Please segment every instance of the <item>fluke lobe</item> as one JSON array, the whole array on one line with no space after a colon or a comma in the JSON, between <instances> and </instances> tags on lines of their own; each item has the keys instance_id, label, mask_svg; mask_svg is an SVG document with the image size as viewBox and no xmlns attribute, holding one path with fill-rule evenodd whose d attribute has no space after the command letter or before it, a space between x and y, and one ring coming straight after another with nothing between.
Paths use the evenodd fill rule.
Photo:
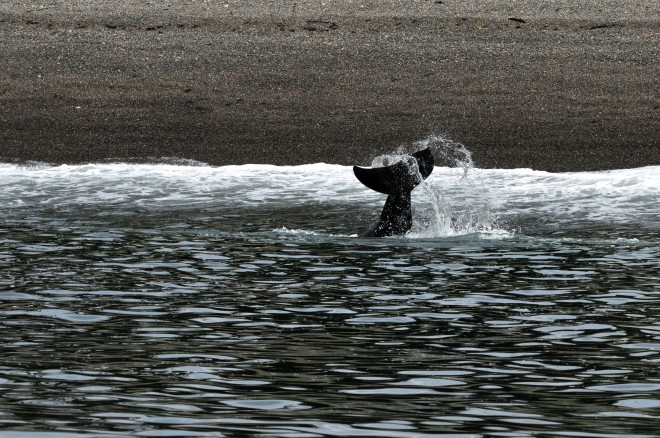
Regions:
<instances>
[{"instance_id":1,"label":"fluke lobe","mask_svg":"<svg viewBox=\"0 0 660 438\"><path fill-rule=\"evenodd\" d=\"M358 180L372 190L388 195L379 220L368 229L361 233L358 237L381 237L406 234L411 228L412 224L411 191L432 173L434 166L434 158L429 147L406 157L401 161L390 166L374 168L365 168L354 166L353 171Z\"/></svg>"}]
</instances>

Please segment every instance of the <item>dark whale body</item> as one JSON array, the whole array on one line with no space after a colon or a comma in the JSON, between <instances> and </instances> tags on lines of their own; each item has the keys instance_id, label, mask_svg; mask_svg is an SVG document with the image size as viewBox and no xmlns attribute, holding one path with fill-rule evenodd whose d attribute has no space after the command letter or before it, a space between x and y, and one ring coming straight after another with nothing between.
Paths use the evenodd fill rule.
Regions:
<instances>
[{"instance_id":1,"label":"dark whale body","mask_svg":"<svg viewBox=\"0 0 660 438\"><path fill-rule=\"evenodd\" d=\"M431 151L427 148L413 154L402 161L390 166L375 168L362 168L354 165L353 170L358 180L371 189L388 195L379 220L368 229L361 233L358 237L382 237L405 234L412 228L411 191L432 173L434 161Z\"/></svg>"}]
</instances>

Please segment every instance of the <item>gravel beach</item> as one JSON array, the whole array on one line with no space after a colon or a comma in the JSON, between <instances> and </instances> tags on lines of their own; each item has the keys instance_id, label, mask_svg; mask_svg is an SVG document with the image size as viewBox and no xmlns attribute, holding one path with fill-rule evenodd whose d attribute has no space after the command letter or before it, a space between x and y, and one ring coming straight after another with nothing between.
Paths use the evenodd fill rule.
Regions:
<instances>
[{"instance_id":1,"label":"gravel beach","mask_svg":"<svg viewBox=\"0 0 660 438\"><path fill-rule=\"evenodd\" d=\"M581 171L660 165L660 4L657 0L576 2L567 0L514 2L402 1L192 1L51 1L29 2L0 1L0 161L66 163L109 161L147 161L172 156L217 165L257 163L288 165L307 163L369 164L372 157L433 135L445 135L471 150L478 168L529 168L552 171Z\"/></svg>"}]
</instances>

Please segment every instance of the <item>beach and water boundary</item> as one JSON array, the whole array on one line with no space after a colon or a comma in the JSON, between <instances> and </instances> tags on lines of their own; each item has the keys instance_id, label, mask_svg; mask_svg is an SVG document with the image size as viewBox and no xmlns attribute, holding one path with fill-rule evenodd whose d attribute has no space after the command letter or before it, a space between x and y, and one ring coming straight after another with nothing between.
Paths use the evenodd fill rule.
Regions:
<instances>
[{"instance_id":1,"label":"beach and water boundary","mask_svg":"<svg viewBox=\"0 0 660 438\"><path fill-rule=\"evenodd\" d=\"M374 2L264 2L258 1L194 2L99 2L0 2L0 161L18 162L77 163L111 161L147 161L163 157L178 157L216 165L258 163L290 165L309 163L368 164L373 157L432 135L445 135L469 148L478 168L529 168L552 171L604 170L660 164L660 99L657 80L660 75L660 6L654 1L596 1L577 6L567 1L512 4L493 0L469 6L449 1L388 1Z\"/></svg>"}]
</instances>

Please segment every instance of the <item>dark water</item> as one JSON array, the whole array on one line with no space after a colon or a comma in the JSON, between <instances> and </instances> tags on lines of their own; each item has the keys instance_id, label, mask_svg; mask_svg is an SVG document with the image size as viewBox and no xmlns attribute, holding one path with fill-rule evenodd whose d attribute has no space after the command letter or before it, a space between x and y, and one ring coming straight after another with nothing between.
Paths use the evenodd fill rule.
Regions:
<instances>
[{"instance_id":1,"label":"dark water","mask_svg":"<svg viewBox=\"0 0 660 438\"><path fill-rule=\"evenodd\" d=\"M235 192L208 191L197 184L132 182L131 190L107 182L80 183L76 192L39 171L13 168L4 192L13 199L0 218L0 436L55 436L73 434L151 436L378 436L397 437L660 436L660 225L655 208L657 189L641 190L635 209L611 210L609 197L565 195L567 210L540 216L539 207L556 201L549 181L540 195L526 179L524 194L517 195L522 179L507 174L503 190L492 180L497 227L416 238L360 239L347 236L364 228L383 199L365 196L363 201L327 194L321 204L309 202L313 195L297 192L281 202L257 201L236 205ZM583 195L593 189L580 175ZM305 181L305 169L288 169ZM31 183L14 173L27 172ZM136 184L148 189L136 195Z\"/></svg>"}]
</instances>

